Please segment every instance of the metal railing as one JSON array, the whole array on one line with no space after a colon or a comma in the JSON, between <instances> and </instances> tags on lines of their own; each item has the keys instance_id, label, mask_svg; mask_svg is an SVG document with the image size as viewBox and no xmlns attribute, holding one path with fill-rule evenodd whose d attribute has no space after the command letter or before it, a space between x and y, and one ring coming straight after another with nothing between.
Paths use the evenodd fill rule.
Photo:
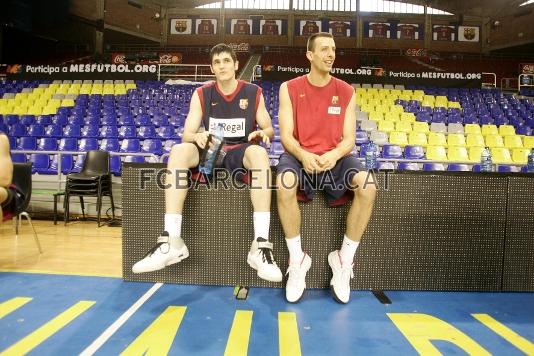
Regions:
<instances>
[{"instance_id":1,"label":"metal railing","mask_svg":"<svg viewBox=\"0 0 534 356\"><path fill-rule=\"evenodd\" d=\"M497 81L496 80L496 75L495 73L485 72L481 72L482 76L486 75L487 76L492 76L493 78L493 82L482 82L482 88L487 87L491 87L496 88Z\"/></svg>"},{"instance_id":2,"label":"metal railing","mask_svg":"<svg viewBox=\"0 0 534 356\"><path fill-rule=\"evenodd\" d=\"M215 77L211 72L210 65L202 64L158 64L158 81L163 78L172 79L178 78L179 79L199 81L205 81L209 79L214 79Z\"/></svg>"},{"instance_id":3,"label":"metal railing","mask_svg":"<svg viewBox=\"0 0 534 356\"><path fill-rule=\"evenodd\" d=\"M520 92L522 87L534 87L534 74L520 74L518 77L518 85L517 87L518 93ZM524 78L530 78L527 82L531 84L522 84L522 79Z\"/></svg>"}]
</instances>

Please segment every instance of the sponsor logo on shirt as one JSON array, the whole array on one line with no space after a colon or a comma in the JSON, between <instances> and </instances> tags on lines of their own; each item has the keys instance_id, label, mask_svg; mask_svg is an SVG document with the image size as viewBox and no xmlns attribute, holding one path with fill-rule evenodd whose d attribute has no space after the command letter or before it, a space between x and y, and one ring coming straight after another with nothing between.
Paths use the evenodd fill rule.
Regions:
<instances>
[{"instance_id":1,"label":"sponsor logo on shirt","mask_svg":"<svg viewBox=\"0 0 534 356\"><path fill-rule=\"evenodd\" d=\"M224 129L224 137L228 138L241 137L245 137L245 126L246 118L223 118L225 119L209 117L209 132L214 134L215 129L218 125L222 125Z\"/></svg>"}]
</instances>

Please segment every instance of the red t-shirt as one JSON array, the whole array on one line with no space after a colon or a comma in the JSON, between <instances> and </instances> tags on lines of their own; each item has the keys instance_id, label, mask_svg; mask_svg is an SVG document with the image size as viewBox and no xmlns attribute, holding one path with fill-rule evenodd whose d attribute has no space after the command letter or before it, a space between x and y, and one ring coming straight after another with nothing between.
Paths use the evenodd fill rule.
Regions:
<instances>
[{"instance_id":1,"label":"red t-shirt","mask_svg":"<svg viewBox=\"0 0 534 356\"><path fill-rule=\"evenodd\" d=\"M345 114L347 107L354 92L354 89L350 85L343 81L333 77L327 85L323 87L317 87L312 85L305 74L287 82L288 92L292 103L294 124L293 136L300 143L301 147L307 151L320 155L335 148L342 139Z\"/></svg>"}]
</instances>

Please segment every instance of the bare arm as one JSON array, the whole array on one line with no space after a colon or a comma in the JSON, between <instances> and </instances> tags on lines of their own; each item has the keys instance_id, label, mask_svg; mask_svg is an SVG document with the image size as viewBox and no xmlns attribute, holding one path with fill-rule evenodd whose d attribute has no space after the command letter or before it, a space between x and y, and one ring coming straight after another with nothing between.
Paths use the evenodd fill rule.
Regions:
<instances>
[{"instance_id":1,"label":"bare arm","mask_svg":"<svg viewBox=\"0 0 534 356\"><path fill-rule=\"evenodd\" d=\"M198 131L202 122L202 109L199 97L196 90L195 91L191 99L189 112L185 122L183 135L182 142L186 142L195 143L199 145L199 147L204 148L209 134L209 130L204 131L206 132L198 133Z\"/></svg>"},{"instance_id":2,"label":"bare arm","mask_svg":"<svg viewBox=\"0 0 534 356\"><path fill-rule=\"evenodd\" d=\"M294 138L293 133L294 129L293 112L291 101L287 87L287 83L283 83L280 87L279 100L280 100L279 113L280 136L283 145L286 151L298 159L302 163L304 168L308 173L319 169L318 162L317 163L318 156L303 149L301 147L298 141Z\"/></svg>"},{"instance_id":3,"label":"bare arm","mask_svg":"<svg viewBox=\"0 0 534 356\"><path fill-rule=\"evenodd\" d=\"M343 131L343 137L342 139L335 148L321 155L319 160L322 170L327 170L333 168L338 160L351 152L355 145L356 117L356 96L354 92L346 109L345 113Z\"/></svg>"},{"instance_id":4,"label":"bare arm","mask_svg":"<svg viewBox=\"0 0 534 356\"><path fill-rule=\"evenodd\" d=\"M274 136L274 131L271 120L270 116L265 106L263 95L260 95L260 99L258 107L256 113L256 121L260 129L249 134L248 141L257 140L262 140L265 144L269 145L270 141Z\"/></svg>"},{"instance_id":5,"label":"bare arm","mask_svg":"<svg viewBox=\"0 0 534 356\"><path fill-rule=\"evenodd\" d=\"M0 134L0 187L6 187L10 185L12 181L13 169L13 164L11 160L9 142L7 135Z\"/></svg>"}]
</instances>

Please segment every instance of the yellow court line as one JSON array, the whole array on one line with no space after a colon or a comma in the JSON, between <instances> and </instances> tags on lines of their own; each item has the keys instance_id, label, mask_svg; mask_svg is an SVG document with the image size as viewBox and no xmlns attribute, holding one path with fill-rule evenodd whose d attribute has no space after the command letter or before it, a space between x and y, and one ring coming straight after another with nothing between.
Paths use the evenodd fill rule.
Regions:
<instances>
[{"instance_id":1,"label":"yellow court line","mask_svg":"<svg viewBox=\"0 0 534 356\"><path fill-rule=\"evenodd\" d=\"M26 354L68 324L73 320L95 304L95 301L80 301L33 332L17 342L2 352L0 354L1 356L12 355L19 355Z\"/></svg>"},{"instance_id":2,"label":"yellow court line","mask_svg":"<svg viewBox=\"0 0 534 356\"><path fill-rule=\"evenodd\" d=\"M0 319L14 311L27 303L33 299L34 298L24 297L16 297L0 304Z\"/></svg>"},{"instance_id":3,"label":"yellow court line","mask_svg":"<svg viewBox=\"0 0 534 356\"><path fill-rule=\"evenodd\" d=\"M5 269L0 269L0 272L8 272L38 274L64 275L74 276L91 277L122 278L122 274L99 274L95 273L77 272L62 272L47 270L37 270L15 269L7 269L3 268Z\"/></svg>"},{"instance_id":4,"label":"yellow court line","mask_svg":"<svg viewBox=\"0 0 534 356\"><path fill-rule=\"evenodd\" d=\"M534 355L534 344L525 338L521 336L514 331L487 314L471 314L473 317L497 334L509 342L520 350L528 355Z\"/></svg>"},{"instance_id":5,"label":"yellow court line","mask_svg":"<svg viewBox=\"0 0 534 356\"><path fill-rule=\"evenodd\" d=\"M184 306L168 306L162 314L133 341L120 355L166 355L168 354L182 321L187 308Z\"/></svg>"},{"instance_id":6,"label":"yellow court line","mask_svg":"<svg viewBox=\"0 0 534 356\"><path fill-rule=\"evenodd\" d=\"M237 310L235 314L233 322L228 339L225 351L225 356L246 356L248 352L249 339L250 335L253 313L253 311Z\"/></svg>"},{"instance_id":7,"label":"yellow court line","mask_svg":"<svg viewBox=\"0 0 534 356\"><path fill-rule=\"evenodd\" d=\"M300 342L296 317L296 313L292 312L278 312L279 332L279 356L301 356Z\"/></svg>"}]
</instances>

